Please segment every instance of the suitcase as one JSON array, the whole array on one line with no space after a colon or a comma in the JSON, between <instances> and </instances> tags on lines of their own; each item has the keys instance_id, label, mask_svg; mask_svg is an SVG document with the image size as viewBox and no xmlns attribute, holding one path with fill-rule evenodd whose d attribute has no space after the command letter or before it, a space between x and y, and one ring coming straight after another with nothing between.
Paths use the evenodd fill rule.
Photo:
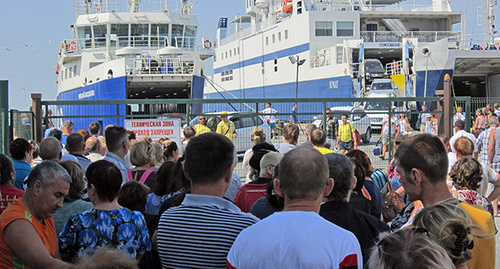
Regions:
<instances>
[{"instance_id":1,"label":"suitcase","mask_svg":"<svg viewBox=\"0 0 500 269\"><path fill-rule=\"evenodd\" d=\"M373 150L373 154L376 156L380 156L382 153L382 143L380 138L376 143L376 144Z\"/></svg>"}]
</instances>

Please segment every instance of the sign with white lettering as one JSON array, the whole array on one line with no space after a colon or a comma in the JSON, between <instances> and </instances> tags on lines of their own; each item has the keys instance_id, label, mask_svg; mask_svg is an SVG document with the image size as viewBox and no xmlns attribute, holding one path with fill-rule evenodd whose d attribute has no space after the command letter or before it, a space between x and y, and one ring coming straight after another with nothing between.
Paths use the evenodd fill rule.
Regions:
<instances>
[{"instance_id":1,"label":"sign with white lettering","mask_svg":"<svg viewBox=\"0 0 500 269\"><path fill-rule=\"evenodd\" d=\"M137 139L139 139L146 136L150 137L153 141L157 141L161 138L167 137L171 140L176 142L178 146L180 146L181 136L181 123L180 119L134 119L132 120L125 120L125 128L135 133Z\"/></svg>"}]
</instances>

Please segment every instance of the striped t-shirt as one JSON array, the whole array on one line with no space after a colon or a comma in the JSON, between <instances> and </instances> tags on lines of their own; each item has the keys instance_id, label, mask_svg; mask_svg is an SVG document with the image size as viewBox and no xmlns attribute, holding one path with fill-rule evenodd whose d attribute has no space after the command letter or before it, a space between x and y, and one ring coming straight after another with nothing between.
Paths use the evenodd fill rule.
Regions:
<instances>
[{"instance_id":1,"label":"striped t-shirt","mask_svg":"<svg viewBox=\"0 0 500 269\"><path fill-rule=\"evenodd\" d=\"M215 196L199 195L187 194L181 206L170 208L162 214L158 227L158 234L157 241L159 254L163 268L225 268L226 264L226 257L235 239L241 231L259 221L259 219L250 214L241 212L239 208L229 201Z\"/></svg>"}]
</instances>

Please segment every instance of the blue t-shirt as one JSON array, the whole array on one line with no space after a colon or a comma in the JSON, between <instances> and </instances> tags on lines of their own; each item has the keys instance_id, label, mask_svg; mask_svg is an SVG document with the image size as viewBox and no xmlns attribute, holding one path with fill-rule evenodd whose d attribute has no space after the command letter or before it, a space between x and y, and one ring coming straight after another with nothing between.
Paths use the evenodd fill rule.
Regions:
<instances>
[{"instance_id":1,"label":"blue t-shirt","mask_svg":"<svg viewBox=\"0 0 500 269\"><path fill-rule=\"evenodd\" d=\"M293 114L292 117L294 122L291 123L298 123L298 120L296 115L294 114L298 112L293 108L292 108L290 112L291 113Z\"/></svg>"},{"instance_id":2,"label":"blue t-shirt","mask_svg":"<svg viewBox=\"0 0 500 269\"><path fill-rule=\"evenodd\" d=\"M122 251L132 258L151 250L151 242L145 219L141 212L137 211L132 211L126 208L111 210L112 211L91 209L73 216L68 220L59 236L59 245L60 253L73 259L82 255L91 255L100 248L104 246L112 246Z\"/></svg>"},{"instance_id":3,"label":"blue t-shirt","mask_svg":"<svg viewBox=\"0 0 500 269\"><path fill-rule=\"evenodd\" d=\"M12 159L13 165L15 172L15 178L14 187L15 187L21 190L24 190L23 186L24 180L27 176L28 177L32 169L32 167L26 162L22 160L20 160Z\"/></svg>"},{"instance_id":4,"label":"blue t-shirt","mask_svg":"<svg viewBox=\"0 0 500 269\"><path fill-rule=\"evenodd\" d=\"M61 141L62 145L66 145L66 142L68 135L62 135L61 138L62 140Z\"/></svg>"}]
</instances>

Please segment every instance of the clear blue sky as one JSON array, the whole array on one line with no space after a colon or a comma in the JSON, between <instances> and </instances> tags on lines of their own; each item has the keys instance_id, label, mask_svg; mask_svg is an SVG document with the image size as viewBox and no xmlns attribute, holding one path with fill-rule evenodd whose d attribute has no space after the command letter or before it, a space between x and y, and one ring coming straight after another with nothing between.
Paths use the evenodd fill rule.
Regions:
<instances>
[{"instance_id":1,"label":"clear blue sky","mask_svg":"<svg viewBox=\"0 0 500 269\"><path fill-rule=\"evenodd\" d=\"M41 92L44 100L55 100L57 91L55 70L57 61L57 53L62 40L73 38L69 25L75 22L75 2L70 0L52 0L44 1L22 0L0 0L0 9L4 11L0 17L0 75L1 80L9 80L9 102L11 108L27 110L31 104L30 93L35 92ZM198 16L199 26L199 36L214 38L219 17L227 17L231 20L236 15L245 13L245 0L197 0L195 7L195 12ZM482 26L473 26L476 15L477 0L451 0L453 10L467 12L467 33L483 33ZM409 0L410 3L430 2L430 0ZM497 5L496 16L500 16ZM211 66L211 61L205 63Z\"/></svg>"}]
</instances>

